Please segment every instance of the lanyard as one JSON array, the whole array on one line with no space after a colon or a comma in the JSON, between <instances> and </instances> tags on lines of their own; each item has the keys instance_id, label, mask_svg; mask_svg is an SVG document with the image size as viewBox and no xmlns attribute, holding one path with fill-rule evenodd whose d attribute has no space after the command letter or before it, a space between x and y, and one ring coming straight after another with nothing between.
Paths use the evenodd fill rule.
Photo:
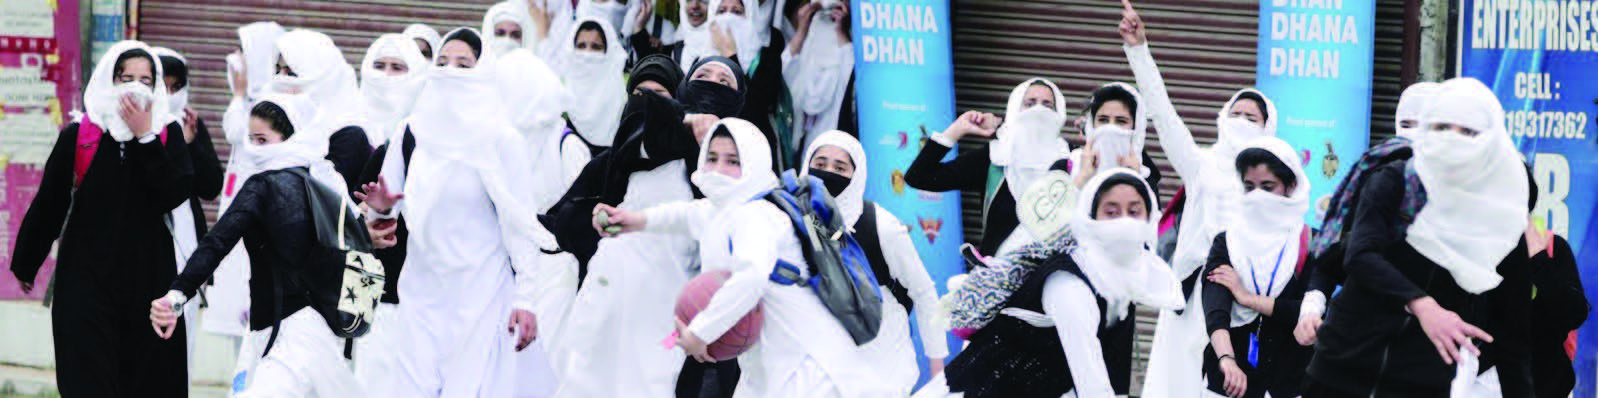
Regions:
<instances>
[{"instance_id":1,"label":"lanyard","mask_svg":"<svg viewBox=\"0 0 1598 398\"><path fill-rule=\"evenodd\" d=\"M1285 256L1285 252L1290 242L1284 242L1270 276L1270 278L1265 287L1266 289L1262 292L1258 282L1256 273L1259 267L1255 266L1251 266L1250 271L1250 279L1254 286L1254 290L1256 294L1262 294L1270 298L1270 289L1274 287L1274 281L1281 264ZM1255 265L1251 258L1245 258L1251 265Z\"/></svg>"}]
</instances>

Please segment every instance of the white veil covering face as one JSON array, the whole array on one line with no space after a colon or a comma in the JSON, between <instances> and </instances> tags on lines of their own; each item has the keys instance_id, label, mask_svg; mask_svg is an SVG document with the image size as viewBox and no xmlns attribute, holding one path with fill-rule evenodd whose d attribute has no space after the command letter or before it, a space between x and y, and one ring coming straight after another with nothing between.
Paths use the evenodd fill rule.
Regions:
<instances>
[{"instance_id":1,"label":"white veil covering face","mask_svg":"<svg viewBox=\"0 0 1598 398\"><path fill-rule=\"evenodd\" d=\"M182 123L184 119L184 111L189 102L189 95L191 84L186 84L176 92L169 92L168 103L167 109L172 121ZM176 59L187 67L189 61L182 55L174 50L164 47L152 47L152 53L156 57L158 63L160 57L171 57ZM167 73L163 69L163 76ZM165 85L164 81L158 83Z\"/></svg>"},{"instance_id":2,"label":"white veil covering face","mask_svg":"<svg viewBox=\"0 0 1598 398\"><path fill-rule=\"evenodd\" d=\"M1000 127L990 145L990 157L993 164L1004 168L1003 172L1011 193L1018 201L1031 182L1042 176L1055 161L1068 157L1070 150L1069 145L1061 135L1060 130L1066 118L1066 102L1059 89L1049 80L1042 78L1032 78L1018 85L1011 93L1006 109L1005 122ZM1036 83L1046 87L1053 93L1055 104L1054 110L1040 104L1025 108L1024 101L1027 91Z\"/></svg>"},{"instance_id":3,"label":"white veil covering face","mask_svg":"<svg viewBox=\"0 0 1598 398\"><path fill-rule=\"evenodd\" d=\"M334 168L331 162L325 159L328 145L325 137L307 133L302 129L312 126L312 122L315 118L316 108L304 95L271 94L251 105L252 109L262 103L271 103L282 109L294 131L280 143L265 145L259 145L247 140L243 151L249 152L256 171L261 172L299 167L307 167L312 178L318 183L341 195L345 201L349 201L351 209L356 208L348 196L346 182Z\"/></svg>"},{"instance_id":4,"label":"white veil covering face","mask_svg":"<svg viewBox=\"0 0 1598 398\"><path fill-rule=\"evenodd\" d=\"M275 22L266 21L247 24L237 29L241 45L241 57L228 56L227 61L229 75L242 71L246 74L247 86L245 92L250 99L257 99L265 96L275 73L275 65L278 53L275 42L278 38L286 33L285 29ZM233 84L230 77L229 84Z\"/></svg>"},{"instance_id":5,"label":"white veil covering face","mask_svg":"<svg viewBox=\"0 0 1598 398\"><path fill-rule=\"evenodd\" d=\"M1238 207L1239 215L1231 219L1226 229L1226 243L1231 265L1247 289L1253 290L1255 294L1274 298L1282 293L1295 272L1306 226L1304 220L1310 205L1310 183L1303 170L1301 158L1287 142L1275 137L1259 137L1250 142L1244 149L1264 149L1293 171L1293 190L1285 197L1259 189L1244 194ZM1231 326L1236 327L1248 324L1258 318L1258 312L1245 306L1233 304Z\"/></svg>"},{"instance_id":6,"label":"white veil covering face","mask_svg":"<svg viewBox=\"0 0 1598 398\"><path fill-rule=\"evenodd\" d=\"M1414 140L1420 138L1422 134L1421 117L1427 106L1438 93L1441 84L1430 82L1417 82L1405 89L1402 93L1395 112L1395 123L1400 123L1405 120L1413 120L1417 123L1413 127L1405 128L1400 124L1396 126L1396 136Z\"/></svg>"},{"instance_id":7,"label":"white veil covering face","mask_svg":"<svg viewBox=\"0 0 1598 398\"><path fill-rule=\"evenodd\" d=\"M752 75L755 62L761 48L765 46L768 42L760 40L757 27L763 27L764 24L758 24L753 20L758 17L759 9L747 5L755 0L744 0L746 6L744 15L735 14L731 12L721 13L716 11L724 1L718 0L712 4L710 22L712 27L721 29L731 37L735 44L737 60L746 73ZM706 37L711 37L707 30Z\"/></svg>"},{"instance_id":8,"label":"white veil covering face","mask_svg":"<svg viewBox=\"0 0 1598 398\"><path fill-rule=\"evenodd\" d=\"M398 123L412 112L418 94L425 83L428 72L433 67L421 53L415 40L399 34L385 34L378 37L369 48L361 63L361 79L359 88L363 98L364 116L376 128L368 134L378 137L370 142L377 147L398 132ZM375 68L376 62L382 59L397 59L402 61L407 69L405 74L396 77Z\"/></svg>"},{"instance_id":9,"label":"white veil covering face","mask_svg":"<svg viewBox=\"0 0 1598 398\"><path fill-rule=\"evenodd\" d=\"M809 175L810 167L810 161L821 147L831 146L838 148L846 152L854 166L854 172L847 187L835 197L835 202L844 216L845 225L853 226L863 214L864 201L863 196L865 192L868 173L866 154L860 142L852 136L842 131L833 130L820 134L810 145L805 153L799 174L803 176Z\"/></svg>"},{"instance_id":10,"label":"white veil covering face","mask_svg":"<svg viewBox=\"0 0 1598 398\"><path fill-rule=\"evenodd\" d=\"M1113 82L1102 85L1099 90L1118 89L1127 93L1133 102L1130 106L1136 110L1132 114L1133 126L1130 130L1112 125L1097 125L1096 114L1085 114L1081 116L1085 122L1084 127L1085 138L1099 155L1100 168L1111 167L1105 165L1117 165L1120 156L1130 156L1141 161L1145 146L1148 118L1147 109L1137 88L1129 84L1121 82ZM1147 170L1139 170L1139 174L1145 176L1149 174ZM1076 159L1082 161L1086 159Z\"/></svg>"},{"instance_id":11,"label":"white veil covering face","mask_svg":"<svg viewBox=\"0 0 1598 398\"><path fill-rule=\"evenodd\" d=\"M563 86L558 75L540 59L529 50L518 49L507 54L499 60L497 77L500 90L511 124L522 136L531 149L532 173L534 180L540 183L535 189L535 207L541 212L547 211L558 200L570 183L563 178L560 151L560 141L565 125L561 115L569 111L574 99L570 92Z\"/></svg>"},{"instance_id":12,"label":"white veil covering face","mask_svg":"<svg viewBox=\"0 0 1598 398\"><path fill-rule=\"evenodd\" d=\"M297 93L305 95L316 109L316 117L301 132L329 137L338 130L348 126L361 126L365 124L361 93L357 85L355 73L331 38L322 33L304 29L296 29L285 34L276 40L276 45L285 63L297 76L274 75L273 84L275 92ZM369 143L384 140L378 129L364 129Z\"/></svg>"},{"instance_id":13,"label":"white veil covering face","mask_svg":"<svg viewBox=\"0 0 1598 398\"><path fill-rule=\"evenodd\" d=\"M110 135L118 142L128 142L136 136L120 115L122 97L132 94L149 103L151 116L150 131L160 133L174 120L169 109L169 100L160 62L152 48L142 42L129 40L116 43L100 58L85 87L84 96L84 112L77 118L80 124L94 124ZM151 87L139 82L117 83L115 73L118 58L129 51L141 51L149 56L155 84Z\"/></svg>"},{"instance_id":14,"label":"white veil covering face","mask_svg":"<svg viewBox=\"0 0 1598 398\"><path fill-rule=\"evenodd\" d=\"M1094 220L1094 209L1100 187L1111 178L1119 175L1129 177L1151 202L1158 197L1136 172L1125 168L1116 168L1097 174L1085 184L1070 221L1070 232L1077 240L1076 249L1072 251L1072 257L1095 290L1107 301L1106 320L1120 320L1129 316L1127 309L1133 303L1171 310L1183 309L1185 302L1179 281L1168 265L1153 251L1160 214L1156 203L1148 203L1147 218L1141 220L1129 217L1122 217L1110 220Z\"/></svg>"},{"instance_id":15,"label":"white veil covering face","mask_svg":"<svg viewBox=\"0 0 1598 398\"><path fill-rule=\"evenodd\" d=\"M717 208L717 213L728 211L766 191L776 188L780 181L771 168L772 154L768 143L759 129L749 122L735 118L728 118L723 120L712 130L716 132L725 131L731 135L739 155L741 177L734 178L711 170L706 167L711 141L715 139L714 132L702 147L697 160L697 170L689 178Z\"/></svg>"},{"instance_id":16,"label":"white veil covering face","mask_svg":"<svg viewBox=\"0 0 1598 398\"><path fill-rule=\"evenodd\" d=\"M1280 116L1272 100L1261 92L1253 88L1246 88L1235 93L1221 110L1217 117L1218 139L1210 150L1217 155L1218 160L1230 165L1239 151L1255 138L1263 136L1275 137ZM1252 123L1242 119L1228 117L1232 109L1245 94L1257 95L1259 99L1263 99L1262 110L1265 114L1266 121L1263 125Z\"/></svg>"},{"instance_id":17,"label":"white veil covering face","mask_svg":"<svg viewBox=\"0 0 1598 398\"><path fill-rule=\"evenodd\" d=\"M581 20L592 18L607 22L612 27L616 29L624 29L633 25L630 17L637 16L632 10L631 4L624 4L618 0L608 0L601 2L594 0L580 0L576 6L575 13L575 20ZM625 31L616 33L615 39L626 40ZM645 0L633 0L637 1L647 1Z\"/></svg>"},{"instance_id":18,"label":"white veil covering face","mask_svg":"<svg viewBox=\"0 0 1598 398\"><path fill-rule=\"evenodd\" d=\"M558 45L552 66L562 76L567 87L579 88L582 92L573 94L575 101L569 114L576 129L590 144L600 146L611 146L620 122L620 117L627 100L626 83L623 69L629 55L617 38L612 27L602 20L587 18L578 21ZM599 26L605 39L606 47L604 54L576 50L574 43L582 26L591 22Z\"/></svg>"},{"instance_id":19,"label":"white veil covering face","mask_svg":"<svg viewBox=\"0 0 1598 398\"><path fill-rule=\"evenodd\" d=\"M536 24L530 15L525 1L516 0L500 2L491 7L485 14L480 32L485 35L483 39L483 52L494 51L496 56L501 56L510 51L517 48L533 49L543 39L539 34L544 29ZM511 22L517 25L522 30L522 36L519 41L508 37L502 38L494 36L495 26L503 22Z\"/></svg>"},{"instance_id":20,"label":"white veil covering face","mask_svg":"<svg viewBox=\"0 0 1598 398\"><path fill-rule=\"evenodd\" d=\"M1448 271L1466 292L1480 294L1497 286L1503 280L1495 268L1518 245L1528 223L1529 182L1526 171L1505 124L1505 112L1494 92L1473 78L1457 78L1442 83L1421 119L1423 131L1414 146L1413 166L1427 194L1427 201L1407 230L1406 241L1420 253ZM1450 125L1472 129L1478 134L1470 138L1452 131L1434 131L1437 125Z\"/></svg>"},{"instance_id":21,"label":"white veil covering face","mask_svg":"<svg viewBox=\"0 0 1598 398\"><path fill-rule=\"evenodd\" d=\"M791 64L785 59L784 65L797 70L784 75L793 76L788 80L793 96L793 103L795 111L795 131L810 131L822 128L832 129L837 126L854 63L852 43L841 41L835 31L838 26L821 11L812 16L810 33L797 55L798 64ZM835 0L823 1L823 10L827 9ZM757 30L770 31L765 26L757 26ZM783 57L794 57L788 50ZM751 61L739 60L746 63Z\"/></svg>"}]
</instances>

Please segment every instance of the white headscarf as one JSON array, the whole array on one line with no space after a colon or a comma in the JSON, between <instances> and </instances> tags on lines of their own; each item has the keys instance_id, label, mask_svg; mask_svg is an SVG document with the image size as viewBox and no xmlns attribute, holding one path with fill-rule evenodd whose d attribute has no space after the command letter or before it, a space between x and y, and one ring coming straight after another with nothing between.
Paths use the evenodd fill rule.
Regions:
<instances>
[{"instance_id":1,"label":"white headscarf","mask_svg":"<svg viewBox=\"0 0 1598 398\"><path fill-rule=\"evenodd\" d=\"M692 25L688 12L687 0L679 4L679 22L676 32L678 42L682 43L682 48L678 59L681 69L689 72L699 58L707 56L720 55L714 46L710 29L717 9L721 3L721 0L710 0L707 7L705 21L698 25ZM739 63L749 63L745 59Z\"/></svg>"},{"instance_id":2,"label":"white headscarf","mask_svg":"<svg viewBox=\"0 0 1598 398\"><path fill-rule=\"evenodd\" d=\"M739 155L741 177L735 178L707 169L706 164L711 140L715 139L713 134L702 146L697 162L698 168L689 178L721 211L729 210L737 205L754 198L761 193L777 187L780 181L771 169L772 153L764 136L752 123L736 118L725 118L712 130L718 132L724 130L731 134Z\"/></svg>"},{"instance_id":3,"label":"white headscarf","mask_svg":"<svg viewBox=\"0 0 1598 398\"><path fill-rule=\"evenodd\" d=\"M1407 241L1420 253L1449 271L1463 289L1475 295L1496 287L1503 280L1495 268L1519 243L1527 224L1529 185L1526 172L1505 125L1505 111L1493 91L1473 78L1456 78L1444 82L1422 116L1423 133L1414 145L1414 167L1427 193L1427 201L1407 230ZM1430 131L1431 127L1441 123L1469 128L1479 133L1473 138L1451 132Z\"/></svg>"},{"instance_id":4,"label":"white headscarf","mask_svg":"<svg viewBox=\"0 0 1598 398\"><path fill-rule=\"evenodd\" d=\"M1395 124L1397 136L1414 140L1419 138L1422 134L1422 126L1420 126L1420 119L1427 106L1440 89L1440 84L1431 82L1417 82L1405 89L1400 97L1395 114ZM1405 120L1415 120L1415 126L1410 128L1403 128L1400 123Z\"/></svg>"},{"instance_id":5,"label":"white headscarf","mask_svg":"<svg viewBox=\"0 0 1598 398\"><path fill-rule=\"evenodd\" d=\"M485 14L480 32L485 35L483 44L485 52L492 51L497 56L502 56L513 49L520 48L532 49L543 38L535 36L543 29L536 26L530 15L525 1L506 1L494 5ZM495 26L503 22L512 22L522 29L522 37L520 41L506 37L494 37Z\"/></svg>"},{"instance_id":6,"label":"white headscarf","mask_svg":"<svg viewBox=\"0 0 1598 398\"><path fill-rule=\"evenodd\" d=\"M1042 78L1031 78L1020 84L1012 91L1007 105L1004 124L1000 126L994 139L990 144L990 159L994 165L1002 166L1006 184L1017 201L1031 182L1042 176L1055 161L1069 156L1070 146L1060 134L1060 130L1066 118L1066 103L1059 89L1049 80ZM1035 84L1043 84L1054 94L1055 110L1044 107L1041 103L1029 108L1023 108L1026 91Z\"/></svg>"},{"instance_id":7,"label":"white headscarf","mask_svg":"<svg viewBox=\"0 0 1598 398\"><path fill-rule=\"evenodd\" d=\"M1226 243L1231 265L1244 286L1255 294L1273 298L1279 296L1293 276L1296 269L1305 225L1304 218L1308 209L1311 185L1302 168L1302 162L1296 151L1285 141L1274 137L1258 137L1243 149L1258 148L1268 151L1292 170L1294 177L1294 189L1286 198L1260 189L1244 194L1238 206L1239 216L1231 219L1226 230ZM1233 304L1231 327L1246 325L1258 318L1258 312L1239 304Z\"/></svg>"},{"instance_id":8,"label":"white headscarf","mask_svg":"<svg viewBox=\"0 0 1598 398\"><path fill-rule=\"evenodd\" d=\"M574 99L570 92L561 84L559 76L530 50L518 49L507 54L498 61L497 79L511 125L524 137L527 144L531 146L532 177L537 184L535 195L538 199L534 204L542 211L547 206L552 205L564 193L559 141L565 125L561 115L569 111Z\"/></svg>"},{"instance_id":9,"label":"white headscarf","mask_svg":"<svg viewBox=\"0 0 1598 398\"><path fill-rule=\"evenodd\" d=\"M274 74L278 52L275 44L277 39L286 33L285 29L275 22L266 21L247 24L237 29L241 44L242 58L228 57L230 75L240 69L245 72L247 81L246 95L250 98L260 98L266 95ZM229 78L228 81L231 86L233 80Z\"/></svg>"},{"instance_id":10,"label":"white headscarf","mask_svg":"<svg viewBox=\"0 0 1598 398\"><path fill-rule=\"evenodd\" d=\"M1085 120L1084 128L1087 141L1091 142L1093 147L1099 154L1099 164L1103 167L1111 167L1103 165L1117 165L1120 156L1130 156L1141 161L1146 139L1147 123L1147 107L1143 106L1141 96L1137 88L1129 84L1120 82L1114 82L1103 85L1101 89L1113 87L1128 93L1133 102L1130 107L1136 108L1132 116L1134 126L1130 130L1111 124L1097 125L1096 115L1092 114L1081 115ZM1140 170L1140 174L1147 175Z\"/></svg>"},{"instance_id":11,"label":"white headscarf","mask_svg":"<svg viewBox=\"0 0 1598 398\"><path fill-rule=\"evenodd\" d=\"M592 0L580 0L576 6L574 15L576 20L580 21L585 19L592 18L607 22L614 28L620 28L628 24L629 4L624 4L616 0L607 0L603 3ZM611 37L623 38L621 35ZM632 0L636 1L647 1L645 0Z\"/></svg>"},{"instance_id":12,"label":"white headscarf","mask_svg":"<svg viewBox=\"0 0 1598 398\"><path fill-rule=\"evenodd\" d=\"M285 34L275 42L285 64L298 76L273 75L274 92L297 92L305 95L316 109L316 116L309 128L302 129L302 133L318 134L326 137L347 126L364 124L362 98L353 69L346 61L343 54L328 36L319 32L303 29L296 29ZM384 139L378 129L365 129L369 142L380 141Z\"/></svg>"},{"instance_id":13,"label":"white headscarf","mask_svg":"<svg viewBox=\"0 0 1598 398\"><path fill-rule=\"evenodd\" d=\"M868 173L866 154L860 142L852 136L841 131L834 130L820 134L810 145L806 151L800 170L800 175L809 175L810 169L810 161L821 147L829 146L838 148L847 153L854 166L854 172L847 187L835 197L835 202L843 213L846 225L853 226L863 214L864 198Z\"/></svg>"},{"instance_id":14,"label":"white headscarf","mask_svg":"<svg viewBox=\"0 0 1598 398\"><path fill-rule=\"evenodd\" d=\"M808 131L836 128L854 63L852 44L839 39L835 31L837 25L820 12L812 16L811 27L812 34L808 36L798 54L798 70L790 86L793 93L793 107L795 111L795 131ZM835 1L823 1L823 10ZM762 26L759 30L766 31L771 30ZM841 23L850 23L845 19ZM746 63L750 60L739 60Z\"/></svg>"},{"instance_id":15,"label":"white headscarf","mask_svg":"<svg viewBox=\"0 0 1598 398\"><path fill-rule=\"evenodd\" d=\"M116 43L100 58L85 88L84 97L85 112L78 118L80 123L93 123L119 142L131 141L135 134L120 116L121 100L125 95L132 94L149 101L151 117L150 130L159 134L172 121L167 90L164 83L161 65L151 48L142 42L129 40ZM125 53L139 49L149 55L152 66L154 86L148 86L140 82L117 83L115 75L117 59Z\"/></svg>"},{"instance_id":16,"label":"white headscarf","mask_svg":"<svg viewBox=\"0 0 1598 398\"><path fill-rule=\"evenodd\" d=\"M1153 250L1160 213L1155 203L1148 203L1147 219L1142 220L1126 217L1109 220L1095 220L1093 210L1101 186L1111 177L1122 174L1133 178L1151 201L1158 197L1136 172L1125 168L1114 168L1098 174L1083 186L1084 200L1078 200L1069 226L1078 243L1072 257L1095 290L1106 300L1108 308L1104 315L1107 320L1120 320L1128 316L1128 304L1136 303L1162 309L1181 309L1185 305L1179 282L1168 266Z\"/></svg>"},{"instance_id":17,"label":"white headscarf","mask_svg":"<svg viewBox=\"0 0 1598 398\"><path fill-rule=\"evenodd\" d=\"M406 27L402 34L406 37L414 40L420 39L428 43L429 52L436 54L439 50L441 37L437 31L428 25L419 23L415 23Z\"/></svg>"},{"instance_id":18,"label":"white headscarf","mask_svg":"<svg viewBox=\"0 0 1598 398\"><path fill-rule=\"evenodd\" d=\"M167 111L171 120L181 124L184 119L184 110L188 106L190 87L192 87L192 81L186 84L176 92L169 92ZM171 57L176 59L187 67L188 63L186 58L174 50L164 47L152 47L152 53L156 57L158 63L160 57ZM160 84L165 85L164 80Z\"/></svg>"},{"instance_id":19,"label":"white headscarf","mask_svg":"<svg viewBox=\"0 0 1598 398\"><path fill-rule=\"evenodd\" d=\"M747 3L754 0L745 1L746 5L744 15L735 14L731 12L722 13L716 12L723 2L718 0L712 3L713 8L709 10L712 16L710 20L712 26L722 29L734 40L738 62L744 69L746 74L751 74L760 50L768 43L759 39L756 27L765 25L754 23L759 11L752 7L748 7ZM711 37L707 30L706 36Z\"/></svg>"},{"instance_id":20,"label":"white headscarf","mask_svg":"<svg viewBox=\"0 0 1598 398\"><path fill-rule=\"evenodd\" d=\"M575 102L569 114L577 132L591 144L601 146L610 146L614 139L627 98L624 70L628 55L615 34L613 28L605 22L594 18L587 18L577 22L559 45L552 67L564 78L565 86L580 89L574 94ZM606 41L606 49L604 55L576 51L574 43L581 26L590 21L600 26Z\"/></svg>"},{"instance_id":21,"label":"white headscarf","mask_svg":"<svg viewBox=\"0 0 1598 398\"><path fill-rule=\"evenodd\" d=\"M1221 110L1217 118L1218 134L1218 140L1211 148L1212 152L1218 155L1218 160L1230 165L1238 152L1255 138L1263 136L1275 136L1280 116L1277 112L1273 102L1261 92L1252 88L1246 88L1235 93ZM1232 109L1245 93L1253 93L1265 101L1262 105L1266 120L1263 125L1250 122L1242 118L1233 118L1229 116ZM1235 168L1229 165L1227 169Z\"/></svg>"},{"instance_id":22,"label":"white headscarf","mask_svg":"<svg viewBox=\"0 0 1598 398\"><path fill-rule=\"evenodd\" d=\"M272 94L252 104L251 108L261 103L273 103L283 110L295 132L278 144L258 145L250 140L246 140L244 151L248 152L256 170L260 172L298 167L308 167L313 180L339 193L348 201L346 182L334 168L331 162L325 159L328 145L324 137L320 137L315 134L303 134L303 128L310 127L316 110L304 95Z\"/></svg>"},{"instance_id":23,"label":"white headscarf","mask_svg":"<svg viewBox=\"0 0 1598 398\"><path fill-rule=\"evenodd\" d=\"M399 34L385 34L378 37L369 48L362 61L360 90L364 101L364 115L378 131L373 131L379 138L371 141L372 145L380 145L389 137L393 136L400 120L410 115L414 107L417 95L425 84L427 73L432 68L414 40ZM387 58L399 59L406 65L407 71L404 75L390 76L387 72L374 69L376 61Z\"/></svg>"}]
</instances>

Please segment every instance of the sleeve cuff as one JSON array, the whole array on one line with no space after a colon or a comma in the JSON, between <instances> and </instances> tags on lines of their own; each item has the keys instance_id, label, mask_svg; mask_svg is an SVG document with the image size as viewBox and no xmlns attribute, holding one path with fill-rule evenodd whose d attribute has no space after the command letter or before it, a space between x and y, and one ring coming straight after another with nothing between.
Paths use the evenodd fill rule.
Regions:
<instances>
[{"instance_id":1,"label":"sleeve cuff","mask_svg":"<svg viewBox=\"0 0 1598 398\"><path fill-rule=\"evenodd\" d=\"M148 144L155 141L160 133L158 132L153 132L140 137L137 141L141 144Z\"/></svg>"},{"instance_id":2,"label":"sleeve cuff","mask_svg":"<svg viewBox=\"0 0 1598 398\"><path fill-rule=\"evenodd\" d=\"M381 213L367 206L362 206L368 219L375 220L390 220L398 218L395 209L391 209L386 213Z\"/></svg>"},{"instance_id":3,"label":"sleeve cuff","mask_svg":"<svg viewBox=\"0 0 1598 398\"><path fill-rule=\"evenodd\" d=\"M1326 297L1321 291L1310 291L1305 294L1300 307L1300 314L1299 318L1302 319L1313 317L1319 317L1323 315L1325 310Z\"/></svg>"},{"instance_id":4,"label":"sleeve cuff","mask_svg":"<svg viewBox=\"0 0 1598 398\"><path fill-rule=\"evenodd\" d=\"M950 135L946 132L941 132L929 136L930 140L947 148L953 148L958 144L958 140Z\"/></svg>"}]
</instances>

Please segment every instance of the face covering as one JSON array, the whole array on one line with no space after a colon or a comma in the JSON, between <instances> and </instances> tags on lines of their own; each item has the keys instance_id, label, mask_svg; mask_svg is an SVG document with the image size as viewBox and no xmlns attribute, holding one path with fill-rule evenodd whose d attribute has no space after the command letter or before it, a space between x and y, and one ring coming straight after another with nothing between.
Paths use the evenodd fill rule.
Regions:
<instances>
[{"instance_id":1,"label":"face covering","mask_svg":"<svg viewBox=\"0 0 1598 398\"><path fill-rule=\"evenodd\" d=\"M1098 154L1098 163L1100 168L1121 167L1120 162L1121 157L1132 157L1139 160L1138 154L1133 152L1133 132L1114 124L1105 124L1095 127L1092 135L1093 148Z\"/></svg>"},{"instance_id":2,"label":"face covering","mask_svg":"<svg viewBox=\"0 0 1598 398\"><path fill-rule=\"evenodd\" d=\"M1243 221L1248 224L1248 230L1262 236L1273 236L1280 237L1290 232L1293 228L1302 224L1302 216L1306 209L1304 205L1308 202L1299 201L1260 189L1256 189L1243 195L1240 208Z\"/></svg>"},{"instance_id":3,"label":"face covering","mask_svg":"<svg viewBox=\"0 0 1598 398\"><path fill-rule=\"evenodd\" d=\"M744 65L746 73L753 71L747 67L753 65L759 49L762 43L757 43L757 38L747 17L730 13L718 14L712 21L714 27L725 30L735 43L736 52L740 64Z\"/></svg>"},{"instance_id":4,"label":"face covering","mask_svg":"<svg viewBox=\"0 0 1598 398\"><path fill-rule=\"evenodd\" d=\"M109 92L106 101L117 105L105 110L101 114L93 115L95 121L105 126L108 133L118 142L126 142L132 140L135 134L127 124L120 114L122 98L128 95L134 95L137 103L147 105L152 101L153 91L151 87L140 82L134 81L115 85ZM153 124L158 120L152 115L152 128L157 128Z\"/></svg>"},{"instance_id":5,"label":"face covering","mask_svg":"<svg viewBox=\"0 0 1598 398\"><path fill-rule=\"evenodd\" d=\"M497 36L492 38L489 44L490 49L497 55L503 55L517 48L521 45L520 41L506 36L505 37Z\"/></svg>"},{"instance_id":6,"label":"face covering","mask_svg":"<svg viewBox=\"0 0 1598 398\"><path fill-rule=\"evenodd\" d=\"M700 191L712 200L725 205L730 198L737 190L739 180L725 174L718 172L701 171L691 174L691 182L700 189Z\"/></svg>"},{"instance_id":7,"label":"face covering","mask_svg":"<svg viewBox=\"0 0 1598 398\"><path fill-rule=\"evenodd\" d=\"M697 113L712 114L723 118L734 117L738 115L742 107L742 96L737 90L719 83L701 80L688 81L679 91L678 98L691 112Z\"/></svg>"},{"instance_id":8,"label":"face covering","mask_svg":"<svg viewBox=\"0 0 1598 398\"><path fill-rule=\"evenodd\" d=\"M1441 169L1468 169L1486 156L1493 147L1479 136L1475 137L1468 137L1453 131L1433 131L1425 133L1421 140L1424 144L1415 146L1416 156L1427 156L1427 161ZM1474 177L1471 173L1439 173L1440 180L1458 183Z\"/></svg>"},{"instance_id":9,"label":"face covering","mask_svg":"<svg viewBox=\"0 0 1598 398\"><path fill-rule=\"evenodd\" d=\"M1403 91L1397 106L1395 114L1396 128L1396 134L1400 137L1416 140L1421 138L1423 133L1420 123L1421 114L1429 104L1436 93L1439 85L1431 82L1416 82ZM1401 122L1406 120L1413 121L1413 126L1409 128L1403 128Z\"/></svg>"},{"instance_id":10,"label":"face covering","mask_svg":"<svg viewBox=\"0 0 1598 398\"><path fill-rule=\"evenodd\" d=\"M810 169L809 174L822 180L828 192L836 198L849 186L851 179L842 175L828 171L816 169Z\"/></svg>"},{"instance_id":11,"label":"face covering","mask_svg":"<svg viewBox=\"0 0 1598 398\"><path fill-rule=\"evenodd\" d=\"M1146 250L1144 246L1148 226L1146 221L1128 217L1120 217L1110 220L1095 220L1085 223L1093 232L1106 258L1118 267L1125 268L1136 264Z\"/></svg>"},{"instance_id":12,"label":"face covering","mask_svg":"<svg viewBox=\"0 0 1598 398\"><path fill-rule=\"evenodd\" d=\"M1221 119L1218 127L1220 139L1224 141L1232 148L1240 148L1246 143L1254 139L1264 135L1263 128L1259 125L1249 121L1241 117L1226 117ZM1235 157L1236 152L1234 151L1228 158Z\"/></svg>"}]
</instances>

